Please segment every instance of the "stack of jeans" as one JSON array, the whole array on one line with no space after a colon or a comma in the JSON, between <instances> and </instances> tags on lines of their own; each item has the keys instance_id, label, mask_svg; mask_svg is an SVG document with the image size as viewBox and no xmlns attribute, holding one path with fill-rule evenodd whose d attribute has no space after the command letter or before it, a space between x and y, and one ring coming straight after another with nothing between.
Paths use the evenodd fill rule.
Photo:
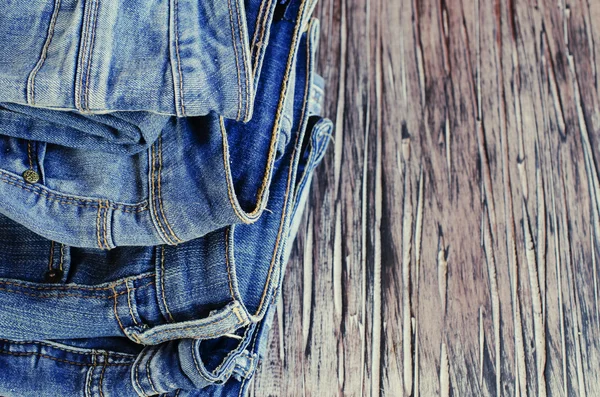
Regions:
<instances>
[{"instance_id":1,"label":"stack of jeans","mask_svg":"<svg viewBox=\"0 0 600 397\"><path fill-rule=\"evenodd\" d=\"M0 397L95 396L244 396L265 352L286 263L300 221L314 169L322 158L332 132L332 122L322 117L323 79L314 72L319 24L311 16L317 0L30 0L26 2L8 0L0 13Z\"/></svg>"}]
</instances>

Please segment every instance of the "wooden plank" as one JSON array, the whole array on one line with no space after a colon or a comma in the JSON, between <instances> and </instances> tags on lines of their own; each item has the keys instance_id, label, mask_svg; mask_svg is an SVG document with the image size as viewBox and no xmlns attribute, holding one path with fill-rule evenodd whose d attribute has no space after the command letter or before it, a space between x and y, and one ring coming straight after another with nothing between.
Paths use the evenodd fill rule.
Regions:
<instances>
[{"instance_id":1,"label":"wooden plank","mask_svg":"<svg viewBox=\"0 0 600 397\"><path fill-rule=\"evenodd\" d=\"M501 396L600 396L600 318L598 272L600 225L600 121L597 59L600 49L600 0L547 1L539 0L320 0L316 12L322 27L319 70L328 83L325 112L336 125L334 141L316 174L304 226L288 267L281 304L271 339L271 349L254 384L254 396L338 395L359 396Z\"/></svg>"}]
</instances>

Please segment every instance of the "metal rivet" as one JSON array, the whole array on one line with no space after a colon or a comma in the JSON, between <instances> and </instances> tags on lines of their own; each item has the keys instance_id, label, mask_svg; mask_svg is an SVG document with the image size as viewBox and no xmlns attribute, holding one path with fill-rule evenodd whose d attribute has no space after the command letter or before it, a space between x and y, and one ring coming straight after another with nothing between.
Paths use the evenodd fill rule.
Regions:
<instances>
[{"instance_id":1,"label":"metal rivet","mask_svg":"<svg viewBox=\"0 0 600 397\"><path fill-rule=\"evenodd\" d=\"M51 283L58 283L62 279L63 273L61 270L57 269L51 269L46 273L45 278L46 282Z\"/></svg>"},{"instance_id":2,"label":"metal rivet","mask_svg":"<svg viewBox=\"0 0 600 397\"><path fill-rule=\"evenodd\" d=\"M35 171L31 169L27 169L22 175L25 181L29 183L37 183L40 179L40 178L39 174Z\"/></svg>"}]
</instances>

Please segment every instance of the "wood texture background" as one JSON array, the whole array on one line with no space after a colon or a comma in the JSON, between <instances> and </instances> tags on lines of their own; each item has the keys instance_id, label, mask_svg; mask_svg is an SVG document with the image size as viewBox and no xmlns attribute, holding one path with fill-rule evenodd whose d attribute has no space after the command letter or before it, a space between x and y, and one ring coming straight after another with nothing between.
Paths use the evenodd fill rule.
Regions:
<instances>
[{"instance_id":1,"label":"wood texture background","mask_svg":"<svg viewBox=\"0 0 600 397\"><path fill-rule=\"evenodd\" d=\"M336 125L334 141L316 175L304 225L289 266L267 357L254 384L254 396L600 396L600 313L597 270L600 250L600 121L597 61L600 57L600 0L320 0L316 10L322 27L319 70L327 81L327 114Z\"/></svg>"}]
</instances>

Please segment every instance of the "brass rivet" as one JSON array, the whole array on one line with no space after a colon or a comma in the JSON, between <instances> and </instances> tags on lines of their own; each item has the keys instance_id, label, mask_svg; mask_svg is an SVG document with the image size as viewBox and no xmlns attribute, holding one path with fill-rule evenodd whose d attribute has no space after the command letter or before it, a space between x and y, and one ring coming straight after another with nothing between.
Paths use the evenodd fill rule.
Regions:
<instances>
[{"instance_id":1,"label":"brass rivet","mask_svg":"<svg viewBox=\"0 0 600 397\"><path fill-rule=\"evenodd\" d=\"M31 169L27 169L22 175L25 181L29 183L37 183L40 179L40 178L39 174L35 171Z\"/></svg>"}]
</instances>

